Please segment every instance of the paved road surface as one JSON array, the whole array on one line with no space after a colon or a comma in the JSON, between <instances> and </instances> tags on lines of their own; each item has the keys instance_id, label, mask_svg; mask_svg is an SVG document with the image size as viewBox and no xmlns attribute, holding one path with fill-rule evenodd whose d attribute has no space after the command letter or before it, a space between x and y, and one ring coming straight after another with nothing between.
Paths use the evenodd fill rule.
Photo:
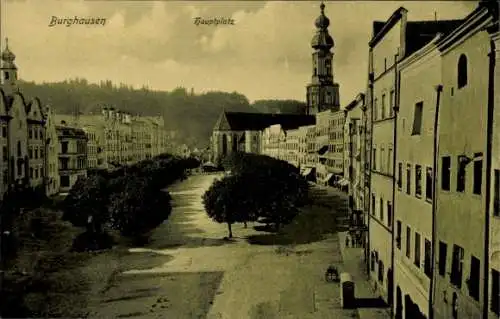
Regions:
<instances>
[{"instance_id":1,"label":"paved road surface","mask_svg":"<svg viewBox=\"0 0 500 319\"><path fill-rule=\"evenodd\" d=\"M130 254L124 258L129 270L116 275L101 299L98 307L90 317L97 318L170 318L174 319L209 318L248 319L297 318L357 318L357 311L340 309L338 285L324 282L323 273L328 264L342 262L337 236L333 235L322 241L301 245L281 247L273 245L250 245L244 237L257 233L250 223L245 230L242 225L234 225L233 230L236 242L226 242L220 239L227 235L226 225L210 221L203 209L201 197L217 175L197 175L169 188L173 201L172 217L153 233L151 242L147 247L130 249Z\"/></svg>"}]
</instances>

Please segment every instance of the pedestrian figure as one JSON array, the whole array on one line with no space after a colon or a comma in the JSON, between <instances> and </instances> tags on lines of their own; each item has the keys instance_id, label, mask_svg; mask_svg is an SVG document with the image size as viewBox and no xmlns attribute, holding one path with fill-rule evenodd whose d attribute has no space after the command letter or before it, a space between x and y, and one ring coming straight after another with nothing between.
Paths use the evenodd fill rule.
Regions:
<instances>
[{"instance_id":1,"label":"pedestrian figure","mask_svg":"<svg viewBox=\"0 0 500 319\"><path fill-rule=\"evenodd\" d=\"M345 245L347 249L349 246L349 235L346 235Z\"/></svg>"}]
</instances>

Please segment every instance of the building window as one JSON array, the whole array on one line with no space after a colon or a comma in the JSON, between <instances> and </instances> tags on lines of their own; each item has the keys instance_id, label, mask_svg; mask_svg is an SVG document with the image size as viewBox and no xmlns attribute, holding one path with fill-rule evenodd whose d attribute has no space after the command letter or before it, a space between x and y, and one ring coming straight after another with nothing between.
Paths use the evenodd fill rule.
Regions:
<instances>
[{"instance_id":1,"label":"building window","mask_svg":"<svg viewBox=\"0 0 500 319\"><path fill-rule=\"evenodd\" d=\"M34 173L33 168L30 167L29 171L31 172L29 172L30 178L33 178L34 174L33 175L33 171Z\"/></svg>"},{"instance_id":2,"label":"building window","mask_svg":"<svg viewBox=\"0 0 500 319\"><path fill-rule=\"evenodd\" d=\"M464 192L465 190L466 176L466 162L461 160L462 156L459 156L458 159L457 179L457 184L456 188L457 192Z\"/></svg>"},{"instance_id":3,"label":"building window","mask_svg":"<svg viewBox=\"0 0 500 319\"><path fill-rule=\"evenodd\" d=\"M384 172L386 168L386 166L384 162L385 162L385 156L384 158L385 152L385 148L383 147L381 147L380 154L380 164L379 162L380 166L380 172Z\"/></svg>"},{"instance_id":4,"label":"building window","mask_svg":"<svg viewBox=\"0 0 500 319\"><path fill-rule=\"evenodd\" d=\"M384 94L382 95L381 108L381 119L384 119L385 118L386 108L385 109L386 105L386 95Z\"/></svg>"},{"instance_id":5,"label":"building window","mask_svg":"<svg viewBox=\"0 0 500 319\"><path fill-rule=\"evenodd\" d=\"M371 256L370 265L371 271L374 271L375 269L375 252L372 252Z\"/></svg>"},{"instance_id":6,"label":"building window","mask_svg":"<svg viewBox=\"0 0 500 319\"><path fill-rule=\"evenodd\" d=\"M439 275L443 276L444 278L446 271L447 249L447 244L441 241L439 243L439 260L438 265Z\"/></svg>"},{"instance_id":7,"label":"building window","mask_svg":"<svg viewBox=\"0 0 500 319\"><path fill-rule=\"evenodd\" d=\"M422 181L422 169L421 165L415 165L415 194L417 197L421 197L422 187L421 183Z\"/></svg>"},{"instance_id":8,"label":"building window","mask_svg":"<svg viewBox=\"0 0 500 319\"><path fill-rule=\"evenodd\" d=\"M392 118L395 105L395 91L393 90L390 91L389 109L389 114Z\"/></svg>"},{"instance_id":9,"label":"building window","mask_svg":"<svg viewBox=\"0 0 500 319\"><path fill-rule=\"evenodd\" d=\"M384 208L383 201L383 200L384 199L380 198L380 204L379 208L380 212L380 219L383 223L384 219L384 215L383 206Z\"/></svg>"},{"instance_id":10,"label":"building window","mask_svg":"<svg viewBox=\"0 0 500 319\"><path fill-rule=\"evenodd\" d=\"M38 139L38 130L35 128L33 128L34 134L34 138L37 139Z\"/></svg>"},{"instance_id":11,"label":"building window","mask_svg":"<svg viewBox=\"0 0 500 319\"><path fill-rule=\"evenodd\" d=\"M406 191L407 194L411 194L411 164L407 164L407 172Z\"/></svg>"},{"instance_id":12,"label":"building window","mask_svg":"<svg viewBox=\"0 0 500 319\"><path fill-rule=\"evenodd\" d=\"M414 263L417 268L420 268L421 246L421 238L419 233L417 231L415 234L415 241L414 246L415 250L414 259Z\"/></svg>"},{"instance_id":13,"label":"building window","mask_svg":"<svg viewBox=\"0 0 500 319\"><path fill-rule=\"evenodd\" d=\"M458 64L458 76L457 80L458 88L462 88L466 86L468 81L468 74L467 57L463 54L459 57Z\"/></svg>"},{"instance_id":14,"label":"building window","mask_svg":"<svg viewBox=\"0 0 500 319\"><path fill-rule=\"evenodd\" d=\"M70 185L70 183L69 176L61 176L60 179L60 185L63 187L69 187Z\"/></svg>"},{"instance_id":15,"label":"building window","mask_svg":"<svg viewBox=\"0 0 500 319\"><path fill-rule=\"evenodd\" d=\"M496 216L500 216L500 170L495 168L494 173L494 191L493 198L494 202L493 215Z\"/></svg>"},{"instance_id":16,"label":"building window","mask_svg":"<svg viewBox=\"0 0 500 319\"><path fill-rule=\"evenodd\" d=\"M388 150L388 163L387 165L388 169L387 173L393 176L392 164L393 162L393 151L391 147L389 147Z\"/></svg>"},{"instance_id":17,"label":"building window","mask_svg":"<svg viewBox=\"0 0 500 319\"><path fill-rule=\"evenodd\" d=\"M409 226L407 226L406 231L406 257L409 258L411 257L411 230Z\"/></svg>"},{"instance_id":18,"label":"building window","mask_svg":"<svg viewBox=\"0 0 500 319\"><path fill-rule=\"evenodd\" d=\"M8 127L4 126L2 128L2 137L6 138L7 136L7 128Z\"/></svg>"},{"instance_id":19,"label":"building window","mask_svg":"<svg viewBox=\"0 0 500 319\"><path fill-rule=\"evenodd\" d=\"M480 281L480 260L474 256L471 256L470 273L470 275L468 279L468 284L469 296L476 300L477 301L479 301Z\"/></svg>"},{"instance_id":20,"label":"building window","mask_svg":"<svg viewBox=\"0 0 500 319\"><path fill-rule=\"evenodd\" d=\"M473 164L473 174L474 172L473 179L473 193L476 194L480 195L481 194L482 184L482 160L475 160Z\"/></svg>"},{"instance_id":21,"label":"building window","mask_svg":"<svg viewBox=\"0 0 500 319\"><path fill-rule=\"evenodd\" d=\"M419 102L415 104L414 113L414 118L412 130L412 135L420 135L421 133L422 124L423 106L423 102Z\"/></svg>"},{"instance_id":22,"label":"building window","mask_svg":"<svg viewBox=\"0 0 500 319\"><path fill-rule=\"evenodd\" d=\"M33 132L32 128L29 128L28 131L29 139L32 139L33 137Z\"/></svg>"},{"instance_id":23,"label":"building window","mask_svg":"<svg viewBox=\"0 0 500 319\"><path fill-rule=\"evenodd\" d=\"M494 269L493 268L491 272L492 276L491 295L491 303L490 310L495 314L499 316L500 316L500 272Z\"/></svg>"},{"instance_id":24,"label":"building window","mask_svg":"<svg viewBox=\"0 0 500 319\"><path fill-rule=\"evenodd\" d=\"M374 102L373 115L373 119L376 120L377 120L378 114L378 99L376 98L375 97Z\"/></svg>"},{"instance_id":25,"label":"building window","mask_svg":"<svg viewBox=\"0 0 500 319\"><path fill-rule=\"evenodd\" d=\"M66 154L68 151L68 142L66 141L64 142L62 142L61 145L61 152L62 154ZM223 135L224 137L226 136L224 135Z\"/></svg>"},{"instance_id":26,"label":"building window","mask_svg":"<svg viewBox=\"0 0 500 319\"><path fill-rule=\"evenodd\" d=\"M426 199L431 200L432 200L433 194L433 171L431 167L427 167L426 170Z\"/></svg>"},{"instance_id":27,"label":"building window","mask_svg":"<svg viewBox=\"0 0 500 319\"><path fill-rule=\"evenodd\" d=\"M402 228L402 224L400 220L397 221L396 232L396 245L398 249L401 249L401 238Z\"/></svg>"},{"instance_id":28,"label":"building window","mask_svg":"<svg viewBox=\"0 0 500 319\"><path fill-rule=\"evenodd\" d=\"M442 157L442 161L441 182L442 190L446 190L449 191L450 189L450 185L451 173L450 175L451 169L451 157L449 156L444 156L446 157Z\"/></svg>"},{"instance_id":29,"label":"building window","mask_svg":"<svg viewBox=\"0 0 500 319\"><path fill-rule=\"evenodd\" d=\"M19 140L17 143L17 156L20 157L22 156L21 147L21 143Z\"/></svg>"},{"instance_id":30,"label":"building window","mask_svg":"<svg viewBox=\"0 0 500 319\"><path fill-rule=\"evenodd\" d=\"M33 157L33 149L30 147L28 150L29 159L32 159Z\"/></svg>"},{"instance_id":31,"label":"building window","mask_svg":"<svg viewBox=\"0 0 500 319\"><path fill-rule=\"evenodd\" d=\"M375 208L376 200L375 194L372 194L372 215L375 215L375 210L376 212Z\"/></svg>"},{"instance_id":32,"label":"building window","mask_svg":"<svg viewBox=\"0 0 500 319\"><path fill-rule=\"evenodd\" d=\"M452 266L450 277L450 283L454 285L458 288L461 288L462 282L463 265L464 253L464 249L461 247L457 245L453 245Z\"/></svg>"},{"instance_id":33,"label":"building window","mask_svg":"<svg viewBox=\"0 0 500 319\"><path fill-rule=\"evenodd\" d=\"M7 146L3 146L2 150L3 154L2 153L3 159L3 161L6 162L8 161L8 151Z\"/></svg>"},{"instance_id":34,"label":"building window","mask_svg":"<svg viewBox=\"0 0 500 319\"><path fill-rule=\"evenodd\" d=\"M432 246L430 240L426 239L425 238L424 251L425 249L424 262L424 272L428 278L431 278L432 274Z\"/></svg>"},{"instance_id":35,"label":"building window","mask_svg":"<svg viewBox=\"0 0 500 319\"><path fill-rule=\"evenodd\" d=\"M38 148L35 148L34 153L34 158L37 159L38 159Z\"/></svg>"},{"instance_id":36,"label":"building window","mask_svg":"<svg viewBox=\"0 0 500 319\"><path fill-rule=\"evenodd\" d=\"M387 204L387 209L388 223L388 227L392 227L392 205L390 201L388 201Z\"/></svg>"},{"instance_id":37,"label":"building window","mask_svg":"<svg viewBox=\"0 0 500 319\"><path fill-rule=\"evenodd\" d=\"M34 172L35 179L38 179L39 177L39 170L40 169L36 168L35 167Z\"/></svg>"},{"instance_id":38,"label":"building window","mask_svg":"<svg viewBox=\"0 0 500 319\"><path fill-rule=\"evenodd\" d=\"M377 157L376 148L373 148L373 158L372 162L373 160L372 164L373 170L376 170L377 169L376 160Z\"/></svg>"},{"instance_id":39,"label":"building window","mask_svg":"<svg viewBox=\"0 0 500 319\"><path fill-rule=\"evenodd\" d=\"M402 187L402 163L398 163L398 172L397 185L400 190Z\"/></svg>"}]
</instances>

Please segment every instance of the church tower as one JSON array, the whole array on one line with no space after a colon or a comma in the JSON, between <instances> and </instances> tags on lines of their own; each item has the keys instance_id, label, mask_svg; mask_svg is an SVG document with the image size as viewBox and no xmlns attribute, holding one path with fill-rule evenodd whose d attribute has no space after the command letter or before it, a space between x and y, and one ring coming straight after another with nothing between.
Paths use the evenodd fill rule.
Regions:
<instances>
[{"instance_id":1,"label":"church tower","mask_svg":"<svg viewBox=\"0 0 500 319\"><path fill-rule=\"evenodd\" d=\"M329 20L324 13L325 6L323 1L320 6L321 12L319 17L315 20L316 32L312 39L311 44L314 51L312 54L312 78L311 82L307 87L307 111L310 116L326 110L338 111L340 109L339 92L339 85L334 83L332 67L333 54L331 51L334 45L334 41L328 32Z\"/></svg>"},{"instance_id":2,"label":"church tower","mask_svg":"<svg viewBox=\"0 0 500 319\"><path fill-rule=\"evenodd\" d=\"M10 50L8 46L8 39L6 39L6 45L5 49L2 53L1 58L2 61L0 69L1 71L1 83L5 93L9 95L18 91L17 84L18 75L17 74L17 67L14 62L16 57Z\"/></svg>"}]
</instances>

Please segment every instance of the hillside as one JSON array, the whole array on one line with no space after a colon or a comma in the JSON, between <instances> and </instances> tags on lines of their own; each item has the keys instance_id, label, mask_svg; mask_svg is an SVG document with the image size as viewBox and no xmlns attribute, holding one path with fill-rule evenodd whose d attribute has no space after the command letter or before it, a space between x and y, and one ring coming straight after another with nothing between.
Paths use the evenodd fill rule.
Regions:
<instances>
[{"instance_id":1,"label":"hillside","mask_svg":"<svg viewBox=\"0 0 500 319\"><path fill-rule=\"evenodd\" d=\"M302 108L303 103L296 101L263 100L250 104L247 98L240 93L212 92L201 94L192 94L182 87L169 92L161 91L153 91L146 88L137 90L122 84L118 86L109 81L104 81L99 84L90 84L84 79L76 79L57 83L39 83L20 81L19 85L21 90L27 98L39 97L44 104L48 103L53 107L56 113L65 114L74 114L77 110L82 114L94 113L99 112L103 106L112 106L123 111L139 115L163 115L167 129L178 131L179 142L198 147L207 147L212 129L222 110L243 112L288 113L294 113Z\"/></svg>"}]
</instances>

